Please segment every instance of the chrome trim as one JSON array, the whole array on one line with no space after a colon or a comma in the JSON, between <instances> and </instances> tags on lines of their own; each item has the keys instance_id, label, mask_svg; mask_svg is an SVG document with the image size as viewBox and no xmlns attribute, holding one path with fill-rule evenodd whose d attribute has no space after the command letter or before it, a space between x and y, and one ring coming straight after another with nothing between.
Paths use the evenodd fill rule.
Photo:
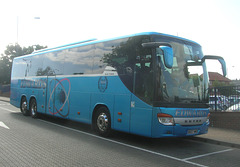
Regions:
<instances>
[{"instance_id":1,"label":"chrome trim","mask_svg":"<svg viewBox=\"0 0 240 167\"><path fill-rule=\"evenodd\" d=\"M25 101L23 101L21 107L22 111L25 112L27 111L27 102Z\"/></svg>"},{"instance_id":2,"label":"chrome trim","mask_svg":"<svg viewBox=\"0 0 240 167\"><path fill-rule=\"evenodd\" d=\"M109 123L107 115L105 113L101 113L101 115L100 113L97 119L97 125L99 130L103 132L105 132L106 131L108 127L108 123Z\"/></svg>"},{"instance_id":3,"label":"chrome trim","mask_svg":"<svg viewBox=\"0 0 240 167\"><path fill-rule=\"evenodd\" d=\"M204 123L206 123L207 119L207 117L195 117L193 118L174 118L175 124L179 124L184 126L191 125L200 125Z\"/></svg>"}]
</instances>

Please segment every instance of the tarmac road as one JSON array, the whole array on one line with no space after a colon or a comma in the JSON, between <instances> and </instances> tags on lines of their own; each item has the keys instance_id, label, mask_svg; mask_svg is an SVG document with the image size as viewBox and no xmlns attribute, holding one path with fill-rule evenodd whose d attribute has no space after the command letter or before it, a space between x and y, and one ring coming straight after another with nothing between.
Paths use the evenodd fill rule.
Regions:
<instances>
[{"instance_id":1,"label":"tarmac road","mask_svg":"<svg viewBox=\"0 0 240 167\"><path fill-rule=\"evenodd\" d=\"M124 133L115 132L111 138L103 138L96 135L91 130L90 126L70 121L48 117L42 117L38 119L33 119L30 117L26 117L21 114L18 108L12 107L9 103L0 101L0 166L6 167L13 166L68 166L85 166L83 167L102 166L139 166L199 166L240 166L240 149L192 140L188 138L152 139Z\"/></svg>"}]
</instances>

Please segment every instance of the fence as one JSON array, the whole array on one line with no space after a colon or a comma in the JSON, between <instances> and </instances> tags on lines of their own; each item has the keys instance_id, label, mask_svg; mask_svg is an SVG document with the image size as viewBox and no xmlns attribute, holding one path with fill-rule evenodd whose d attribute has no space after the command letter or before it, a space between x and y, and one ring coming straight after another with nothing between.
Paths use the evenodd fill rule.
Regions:
<instances>
[{"instance_id":1,"label":"fence","mask_svg":"<svg viewBox=\"0 0 240 167\"><path fill-rule=\"evenodd\" d=\"M240 112L240 85L238 86L229 86L219 87L209 88L209 93L210 95L209 100L210 110L215 111L223 111Z\"/></svg>"},{"instance_id":2,"label":"fence","mask_svg":"<svg viewBox=\"0 0 240 167\"><path fill-rule=\"evenodd\" d=\"M229 86L219 87L209 88L209 93L210 95L209 100L210 110L213 111L219 111L236 112L240 112L240 85L236 86ZM10 85L0 85L0 96L10 97Z\"/></svg>"}]
</instances>

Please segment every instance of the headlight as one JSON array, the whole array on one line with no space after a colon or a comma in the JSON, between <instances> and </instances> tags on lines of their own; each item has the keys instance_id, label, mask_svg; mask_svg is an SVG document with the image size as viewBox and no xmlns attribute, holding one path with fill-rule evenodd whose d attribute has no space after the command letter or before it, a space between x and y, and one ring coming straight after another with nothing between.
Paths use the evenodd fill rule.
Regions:
<instances>
[{"instance_id":1,"label":"headlight","mask_svg":"<svg viewBox=\"0 0 240 167\"><path fill-rule=\"evenodd\" d=\"M158 113L157 116L159 123L163 124L164 125L174 125L174 119L171 115L162 113Z\"/></svg>"}]
</instances>

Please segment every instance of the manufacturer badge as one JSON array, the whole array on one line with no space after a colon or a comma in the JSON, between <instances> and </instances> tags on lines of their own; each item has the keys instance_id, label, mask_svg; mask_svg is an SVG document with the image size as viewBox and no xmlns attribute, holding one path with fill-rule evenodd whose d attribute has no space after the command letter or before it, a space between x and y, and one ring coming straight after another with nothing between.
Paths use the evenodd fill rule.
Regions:
<instances>
[{"instance_id":1,"label":"manufacturer badge","mask_svg":"<svg viewBox=\"0 0 240 167\"><path fill-rule=\"evenodd\" d=\"M105 92L105 90L106 90L108 86L108 82L107 77L103 76L99 78L98 84L98 88L100 91L101 92Z\"/></svg>"}]
</instances>

